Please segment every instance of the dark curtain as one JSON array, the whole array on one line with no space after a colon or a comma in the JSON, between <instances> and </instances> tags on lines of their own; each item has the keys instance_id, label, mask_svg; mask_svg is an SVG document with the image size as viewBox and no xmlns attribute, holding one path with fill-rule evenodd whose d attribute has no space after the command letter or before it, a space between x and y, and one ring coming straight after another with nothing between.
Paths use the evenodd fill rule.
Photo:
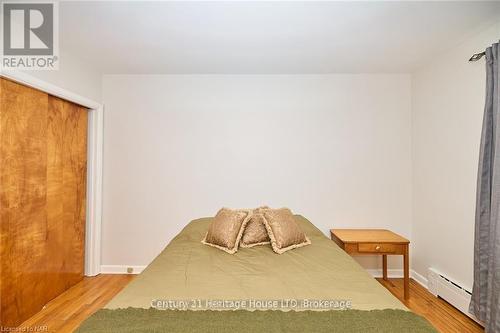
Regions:
<instances>
[{"instance_id":1,"label":"dark curtain","mask_svg":"<svg viewBox=\"0 0 500 333\"><path fill-rule=\"evenodd\" d=\"M500 96L499 77L499 44L497 43L486 49L486 98L482 131L478 175L475 226L474 263L474 279L470 311L485 324L485 332L490 333L500 333L500 214L500 119L499 114L500 110L499 103Z\"/></svg>"}]
</instances>

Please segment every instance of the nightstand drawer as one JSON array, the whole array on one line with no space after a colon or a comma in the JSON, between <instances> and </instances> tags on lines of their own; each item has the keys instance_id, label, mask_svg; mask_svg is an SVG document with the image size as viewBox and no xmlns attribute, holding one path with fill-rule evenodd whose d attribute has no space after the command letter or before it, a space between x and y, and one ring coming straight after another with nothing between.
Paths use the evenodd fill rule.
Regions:
<instances>
[{"instance_id":1,"label":"nightstand drawer","mask_svg":"<svg viewBox=\"0 0 500 333\"><path fill-rule=\"evenodd\" d=\"M400 253L404 250L403 249L400 245L396 244L378 243L359 243L358 246L358 252L363 253L361 252L372 253Z\"/></svg>"}]
</instances>

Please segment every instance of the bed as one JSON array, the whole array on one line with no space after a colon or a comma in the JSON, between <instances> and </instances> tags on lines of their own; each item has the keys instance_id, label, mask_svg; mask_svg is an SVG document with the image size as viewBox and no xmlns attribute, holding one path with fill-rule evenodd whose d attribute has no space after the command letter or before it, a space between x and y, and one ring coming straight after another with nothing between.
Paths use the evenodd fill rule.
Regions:
<instances>
[{"instance_id":1,"label":"bed","mask_svg":"<svg viewBox=\"0 0 500 333\"><path fill-rule=\"evenodd\" d=\"M78 332L195 332L199 331L228 332L246 332L266 330L285 331L365 332L436 332L425 319L408 310L401 302L375 280L348 255L304 217L296 215L297 222L310 239L312 244L280 255L275 254L269 245L240 249L234 256L200 243L212 218L204 218L192 221L180 232L151 264L101 310L97 312L81 325Z\"/></svg>"}]
</instances>

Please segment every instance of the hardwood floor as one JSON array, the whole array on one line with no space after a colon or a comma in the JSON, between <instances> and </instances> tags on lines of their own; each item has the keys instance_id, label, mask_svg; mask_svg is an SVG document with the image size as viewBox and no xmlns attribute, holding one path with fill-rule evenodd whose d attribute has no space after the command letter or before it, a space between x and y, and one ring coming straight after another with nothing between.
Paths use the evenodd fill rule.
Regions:
<instances>
[{"instance_id":1,"label":"hardwood floor","mask_svg":"<svg viewBox=\"0 0 500 333\"><path fill-rule=\"evenodd\" d=\"M87 277L81 282L50 302L37 314L23 323L19 328L29 328L44 332L56 332L60 333L73 332L83 320L102 307L127 284L133 279L133 275L100 275L95 277ZM436 298L414 280L410 280L410 290L411 296L409 300L402 302L416 313L425 317L442 333L457 332L463 333L484 332L482 327L441 299ZM388 281L377 280L401 300L403 300L403 279L392 279Z\"/></svg>"},{"instance_id":2,"label":"hardwood floor","mask_svg":"<svg viewBox=\"0 0 500 333\"><path fill-rule=\"evenodd\" d=\"M403 298L403 278L398 279L391 279L387 282L382 279L376 279L403 302L409 308L414 312L426 318L436 328L443 333L469 333L484 332L484 329L478 324L445 301L439 298L434 297L431 293L414 280L410 278L410 299L405 301Z\"/></svg>"},{"instance_id":3,"label":"hardwood floor","mask_svg":"<svg viewBox=\"0 0 500 333\"><path fill-rule=\"evenodd\" d=\"M88 317L103 306L129 283L133 279L134 275L104 275L102 274L95 277L86 277L79 283L48 303L42 310L19 326L21 328L30 328L26 332L34 331L41 332L54 332L61 333L72 332Z\"/></svg>"}]
</instances>

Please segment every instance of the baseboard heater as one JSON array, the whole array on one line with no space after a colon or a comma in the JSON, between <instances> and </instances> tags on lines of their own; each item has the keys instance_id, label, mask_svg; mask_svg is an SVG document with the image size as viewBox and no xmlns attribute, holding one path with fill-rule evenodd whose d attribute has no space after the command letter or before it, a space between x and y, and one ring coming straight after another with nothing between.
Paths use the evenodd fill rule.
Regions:
<instances>
[{"instance_id":1,"label":"baseboard heater","mask_svg":"<svg viewBox=\"0 0 500 333\"><path fill-rule=\"evenodd\" d=\"M477 318L468 311L471 298L471 292L437 271L433 268L429 268L428 273L428 290L435 296L443 299L463 313L465 314L480 324L483 325Z\"/></svg>"}]
</instances>

